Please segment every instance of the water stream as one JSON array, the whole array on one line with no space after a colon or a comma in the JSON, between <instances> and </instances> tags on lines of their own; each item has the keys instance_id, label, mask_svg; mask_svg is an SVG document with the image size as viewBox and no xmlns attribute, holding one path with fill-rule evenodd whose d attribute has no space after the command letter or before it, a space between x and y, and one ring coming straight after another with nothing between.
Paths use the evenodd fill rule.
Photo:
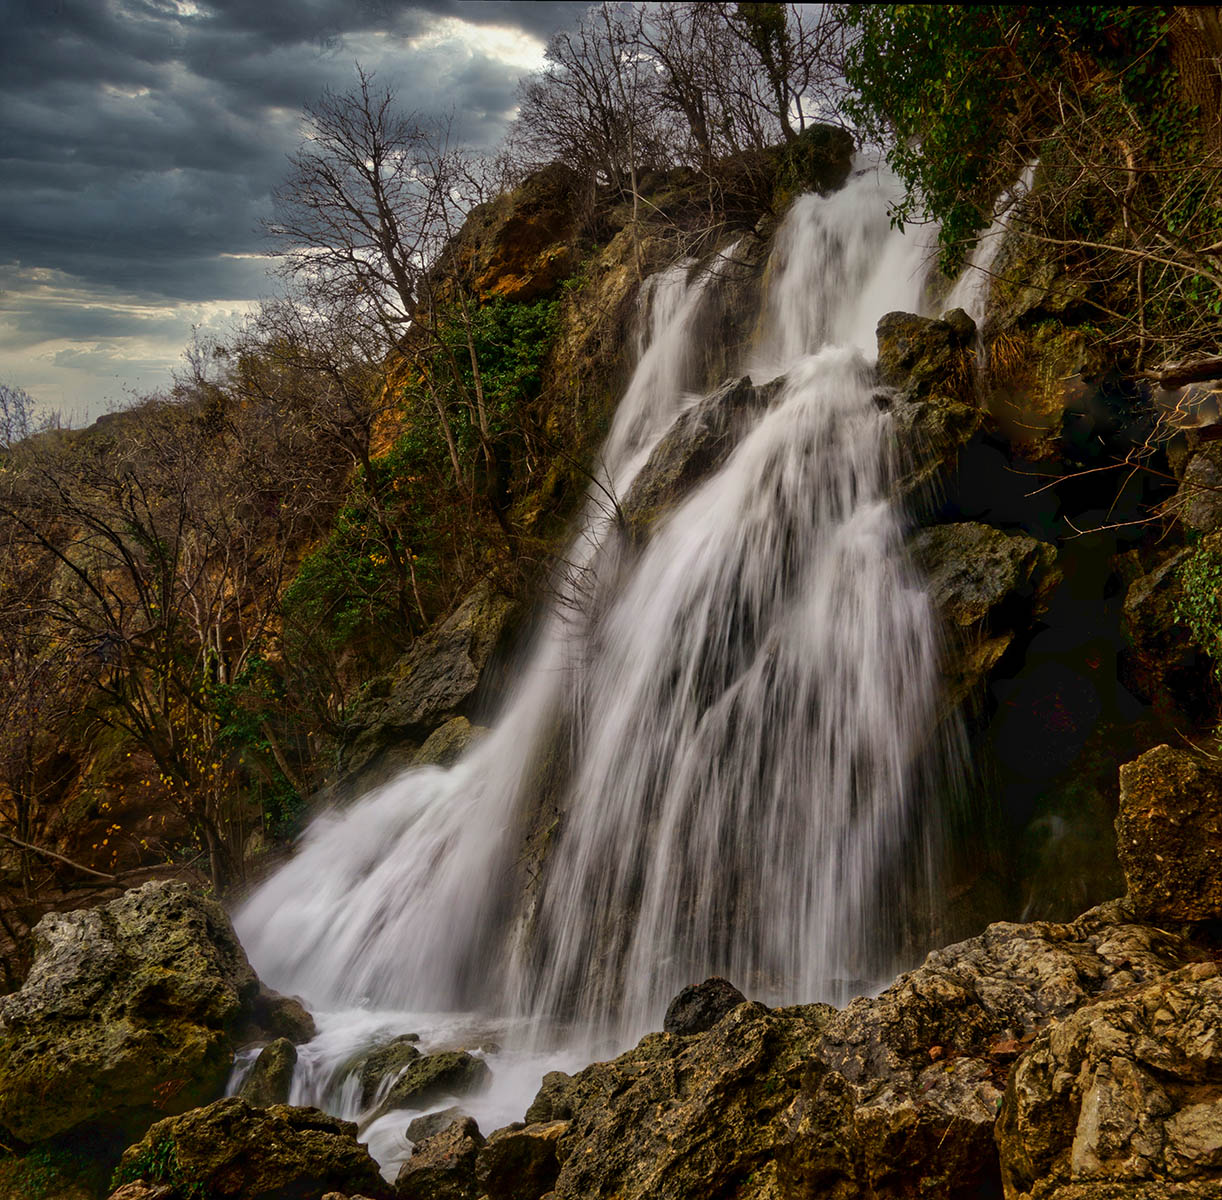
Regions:
<instances>
[{"instance_id":1,"label":"water stream","mask_svg":"<svg viewBox=\"0 0 1222 1200\"><path fill-rule=\"evenodd\" d=\"M660 1026L665 1004L681 986L721 973L764 1002L841 1001L894 967L912 904L934 867L941 756L930 742L937 687L937 640L929 603L903 552L904 515L891 500L892 434L871 387L875 324L887 310L920 310L926 254L920 242L888 227L889 180L869 170L830 198L802 197L788 214L772 249L759 337L743 367L756 382L778 379L777 393L719 469L670 513L639 552L623 540L609 498L623 497L674 420L698 400L706 309L717 302L716 270L683 262L644 287L638 366L619 408L574 542L514 689L492 731L451 769L414 769L350 807L317 818L290 862L252 895L235 920L252 962L270 986L302 996L320 1015L320 1037L302 1050L292 1098L358 1117L345 1072L361 1048L408 1029L423 1035L423 1048L484 1045L495 1079L487 1095L467 1104L486 1130L520 1116L545 1068L576 1065ZM541 762L561 750L568 765L549 800L560 813L528 906L522 901L522 825L537 809ZM385 1165L406 1154L402 1112L364 1132Z\"/></svg>"}]
</instances>

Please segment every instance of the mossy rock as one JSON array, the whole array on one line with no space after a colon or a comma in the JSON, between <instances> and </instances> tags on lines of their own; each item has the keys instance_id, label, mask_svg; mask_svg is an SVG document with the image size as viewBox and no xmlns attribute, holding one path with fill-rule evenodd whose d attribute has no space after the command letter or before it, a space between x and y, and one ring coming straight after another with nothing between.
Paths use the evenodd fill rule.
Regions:
<instances>
[{"instance_id":1,"label":"mossy rock","mask_svg":"<svg viewBox=\"0 0 1222 1200\"><path fill-rule=\"evenodd\" d=\"M418 1057L407 1065L374 1115L375 1120L391 1111L407 1108L423 1108L445 1097L465 1095L485 1086L490 1078L490 1072L485 1062L463 1051L449 1051Z\"/></svg>"}]
</instances>

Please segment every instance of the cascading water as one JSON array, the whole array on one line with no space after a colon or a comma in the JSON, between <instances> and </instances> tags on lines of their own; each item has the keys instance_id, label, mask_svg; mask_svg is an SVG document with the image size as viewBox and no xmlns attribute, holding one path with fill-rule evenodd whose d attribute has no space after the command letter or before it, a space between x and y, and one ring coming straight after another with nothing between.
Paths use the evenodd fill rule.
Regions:
<instances>
[{"instance_id":1,"label":"cascading water","mask_svg":"<svg viewBox=\"0 0 1222 1200\"><path fill-rule=\"evenodd\" d=\"M575 1031L621 1043L660 1022L665 1003L679 987L720 972L762 1000L842 999L843 981L867 979L890 964L907 883L925 866L937 665L934 626L926 597L904 558L902 517L890 499L890 420L874 401L870 367L876 321L888 309L920 307L923 247L888 228L886 183L870 170L832 197L799 199L778 234L751 375L778 381L776 396L720 468L665 519L639 554L621 540L609 498L624 495L702 377L699 328L711 273L676 266L646 288L650 316L639 364L619 410L559 591L495 729L452 769L414 769L351 808L316 820L292 861L258 890L236 918L242 939L262 977L324 1009L473 1010L571 1022ZM556 798L562 817L528 912L513 894L523 815L560 730L568 766ZM295 1100L319 1100L302 1081L353 1050L334 1017L323 1022L331 1049L304 1050ZM385 1030L395 1023L365 1016L348 1024Z\"/></svg>"}]
</instances>

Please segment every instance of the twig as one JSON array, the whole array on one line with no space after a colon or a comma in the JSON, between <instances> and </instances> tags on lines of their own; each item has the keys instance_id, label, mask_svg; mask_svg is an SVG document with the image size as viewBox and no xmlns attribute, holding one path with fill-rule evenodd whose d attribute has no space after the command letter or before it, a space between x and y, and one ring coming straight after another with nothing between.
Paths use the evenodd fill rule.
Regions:
<instances>
[{"instance_id":1,"label":"twig","mask_svg":"<svg viewBox=\"0 0 1222 1200\"><path fill-rule=\"evenodd\" d=\"M8 834L0 833L0 838L22 849L29 851L54 859L82 872L107 881L115 881L118 877L114 875L101 872L85 866L53 851L24 842Z\"/></svg>"}]
</instances>

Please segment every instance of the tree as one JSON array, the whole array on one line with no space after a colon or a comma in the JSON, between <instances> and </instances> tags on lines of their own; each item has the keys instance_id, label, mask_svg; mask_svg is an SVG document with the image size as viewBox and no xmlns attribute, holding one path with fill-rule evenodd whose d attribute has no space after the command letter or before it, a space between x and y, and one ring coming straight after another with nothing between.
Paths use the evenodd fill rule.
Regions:
<instances>
[{"instance_id":1,"label":"tree","mask_svg":"<svg viewBox=\"0 0 1222 1200\"><path fill-rule=\"evenodd\" d=\"M1083 7L844 5L839 12L857 31L848 62L848 77L859 93L851 108L868 135L887 147L888 158L908 187L897 220L938 219L944 264L955 270L979 231L987 226L994 201L1035 160L1040 178L1012 228L1089 285L1088 298L1115 351L1135 364L1202 353L1214 347L1222 307L1222 214L1215 200L1222 185L1222 154L1217 143L1218 113L1200 109L1200 99L1216 95L1206 82L1183 79L1175 63L1207 53L1208 29L1176 9L1132 6Z\"/></svg>"}]
</instances>

